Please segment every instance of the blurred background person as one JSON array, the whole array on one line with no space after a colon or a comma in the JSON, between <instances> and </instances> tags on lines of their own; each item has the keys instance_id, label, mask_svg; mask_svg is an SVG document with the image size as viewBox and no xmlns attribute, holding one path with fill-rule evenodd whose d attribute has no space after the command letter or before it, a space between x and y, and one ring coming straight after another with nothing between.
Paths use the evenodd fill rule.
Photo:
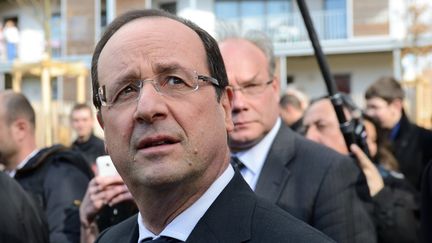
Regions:
<instances>
[{"instance_id":1,"label":"blurred background person","mask_svg":"<svg viewBox=\"0 0 432 243\"><path fill-rule=\"evenodd\" d=\"M49 243L75 243L79 241L80 233L79 205L85 193L89 181L93 175L85 160L79 153L60 145L56 145L41 149L37 148L35 129L36 125L34 109L24 95L9 90L0 92L0 162L5 165L5 172L16 179L23 188L31 197L43 213L49 228Z\"/></svg>"},{"instance_id":2,"label":"blurred background person","mask_svg":"<svg viewBox=\"0 0 432 243\"><path fill-rule=\"evenodd\" d=\"M104 141L96 136L95 136L93 131L94 127L94 119L93 112L90 106L86 104L76 104L72 109L70 115L71 125L77 136L76 140L72 144L72 148L76 149L81 152L84 157L91 168L95 171L95 166L96 158L103 155L106 155Z\"/></svg>"},{"instance_id":3,"label":"blurred background person","mask_svg":"<svg viewBox=\"0 0 432 243\"><path fill-rule=\"evenodd\" d=\"M367 144L371 156L378 165L376 166L356 144L351 147L359 165L366 177L372 202L372 204L365 202L374 221L377 230L378 240L379 243L388 242L418 242L419 239L418 234L419 225L418 212L419 208L417 199L416 190L407 182L403 179L403 175L395 171L395 159L385 148L382 144L382 137L379 137L379 127L375 127L373 122L367 121L365 125L368 140L363 142ZM310 106L304 115L305 135L307 138L327 146L342 154L348 155L349 151L344 139L343 135L339 127L339 123L331 101L327 98L320 98L311 102ZM354 119L361 119L361 117L352 116L357 109L351 107L353 101L345 101L344 106L345 114L348 120ZM345 96L345 100L350 98Z\"/></svg>"},{"instance_id":4,"label":"blurred background person","mask_svg":"<svg viewBox=\"0 0 432 243\"><path fill-rule=\"evenodd\" d=\"M12 20L7 20L4 27L3 32L6 44L7 60L9 61L13 61L17 56L17 51L19 40L19 32L14 21Z\"/></svg>"},{"instance_id":5,"label":"blurred background person","mask_svg":"<svg viewBox=\"0 0 432 243\"><path fill-rule=\"evenodd\" d=\"M285 94L280 98L279 105L280 111L280 115L283 121L293 130L300 133L301 134L303 133L302 128L303 128L302 119L304 111L302 107L301 101L294 95L292 94Z\"/></svg>"},{"instance_id":6,"label":"blurred background person","mask_svg":"<svg viewBox=\"0 0 432 243\"><path fill-rule=\"evenodd\" d=\"M1 217L0 224L0 242L23 243L45 243L49 242L48 237L48 228L42 213L31 198L27 194L18 183L3 172L0 172L0 213Z\"/></svg>"},{"instance_id":7,"label":"blurred background person","mask_svg":"<svg viewBox=\"0 0 432 243\"><path fill-rule=\"evenodd\" d=\"M386 129L391 144L391 148L399 164L400 172L404 174L407 180L418 189L420 188L420 180L424 166L432 159L432 131L423 128L411 123L405 113L403 106L404 92L399 82L391 77L382 77L373 83L365 92L366 106L366 113L370 116L378 120L382 128Z\"/></svg>"}]
</instances>

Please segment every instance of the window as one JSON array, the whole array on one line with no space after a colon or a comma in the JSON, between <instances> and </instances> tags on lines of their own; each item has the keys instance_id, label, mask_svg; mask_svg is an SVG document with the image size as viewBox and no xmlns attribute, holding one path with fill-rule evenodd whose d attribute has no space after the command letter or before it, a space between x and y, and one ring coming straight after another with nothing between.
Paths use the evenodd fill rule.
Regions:
<instances>
[{"instance_id":1,"label":"window","mask_svg":"<svg viewBox=\"0 0 432 243\"><path fill-rule=\"evenodd\" d=\"M215 0L215 13L216 17L219 21L228 22L235 26L240 27L244 30L253 29L258 29L264 31L273 31L281 26L288 24L289 13L292 12L292 0L271 0L267 1L245 0Z\"/></svg>"},{"instance_id":2,"label":"window","mask_svg":"<svg viewBox=\"0 0 432 243\"><path fill-rule=\"evenodd\" d=\"M4 76L4 89L12 89L12 75L9 73L5 73Z\"/></svg>"},{"instance_id":3,"label":"window","mask_svg":"<svg viewBox=\"0 0 432 243\"><path fill-rule=\"evenodd\" d=\"M324 10L326 11L327 15L325 19L325 27L324 34L323 38L330 39L335 39L346 38L347 34L346 9L346 0L325 0Z\"/></svg>"},{"instance_id":4,"label":"window","mask_svg":"<svg viewBox=\"0 0 432 243\"><path fill-rule=\"evenodd\" d=\"M62 42L61 39L61 17L60 13L53 13L51 17L51 38L50 43L53 57L57 57L61 56L61 46Z\"/></svg>"},{"instance_id":5,"label":"window","mask_svg":"<svg viewBox=\"0 0 432 243\"><path fill-rule=\"evenodd\" d=\"M350 94L351 92L351 78L350 74L335 74L334 77L336 84L337 91L347 93L345 94Z\"/></svg>"}]
</instances>

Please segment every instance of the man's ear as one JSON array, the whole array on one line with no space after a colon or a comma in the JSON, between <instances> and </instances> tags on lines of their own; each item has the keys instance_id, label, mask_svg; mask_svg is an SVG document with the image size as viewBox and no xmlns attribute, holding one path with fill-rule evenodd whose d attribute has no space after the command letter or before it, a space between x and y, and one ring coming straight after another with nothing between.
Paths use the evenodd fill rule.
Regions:
<instances>
[{"instance_id":1,"label":"man's ear","mask_svg":"<svg viewBox=\"0 0 432 243\"><path fill-rule=\"evenodd\" d=\"M279 79L276 75L274 76L273 77L273 81L271 85L275 92L275 95L277 95L277 98L279 102L280 96L280 83Z\"/></svg>"},{"instance_id":2,"label":"man's ear","mask_svg":"<svg viewBox=\"0 0 432 243\"><path fill-rule=\"evenodd\" d=\"M390 104L398 111L402 112L403 106L403 101L400 99L396 99L392 101L391 102Z\"/></svg>"},{"instance_id":3,"label":"man's ear","mask_svg":"<svg viewBox=\"0 0 432 243\"><path fill-rule=\"evenodd\" d=\"M99 111L98 109L96 116L97 116L97 120L102 129L104 129L104 124L103 119L101 113L100 109Z\"/></svg>"},{"instance_id":4,"label":"man's ear","mask_svg":"<svg viewBox=\"0 0 432 243\"><path fill-rule=\"evenodd\" d=\"M13 133L12 133L14 137L18 139L20 141L26 137L30 132L31 127L30 122L23 118L19 118L14 121L13 121L11 125Z\"/></svg>"}]
</instances>

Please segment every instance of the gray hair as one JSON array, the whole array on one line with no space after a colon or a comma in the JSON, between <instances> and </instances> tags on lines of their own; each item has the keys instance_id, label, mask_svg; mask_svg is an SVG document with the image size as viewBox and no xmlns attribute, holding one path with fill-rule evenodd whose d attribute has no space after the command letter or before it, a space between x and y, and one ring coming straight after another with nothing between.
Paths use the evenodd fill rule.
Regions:
<instances>
[{"instance_id":1,"label":"gray hair","mask_svg":"<svg viewBox=\"0 0 432 243\"><path fill-rule=\"evenodd\" d=\"M243 39L249 41L262 51L265 55L268 61L268 68L269 76L272 77L274 76L276 67L276 59L274 53L274 49L272 41L264 32L257 30L249 30L243 34L239 34L239 31L237 31L233 28L223 27L225 28L220 29L218 33L218 42L220 43L226 40L231 39Z\"/></svg>"}]
</instances>

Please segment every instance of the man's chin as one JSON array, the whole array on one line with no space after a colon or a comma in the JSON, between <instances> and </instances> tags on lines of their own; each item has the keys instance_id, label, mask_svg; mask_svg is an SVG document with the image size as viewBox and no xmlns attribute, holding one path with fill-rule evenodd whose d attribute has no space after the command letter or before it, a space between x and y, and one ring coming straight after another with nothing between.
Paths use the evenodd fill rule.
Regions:
<instances>
[{"instance_id":1,"label":"man's chin","mask_svg":"<svg viewBox=\"0 0 432 243\"><path fill-rule=\"evenodd\" d=\"M231 133L230 135L229 142L229 146L232 152L242 151L248 149L252 147L256 144L258 139L251 136L233 136Z\"/></svg>"}]
</instances>

